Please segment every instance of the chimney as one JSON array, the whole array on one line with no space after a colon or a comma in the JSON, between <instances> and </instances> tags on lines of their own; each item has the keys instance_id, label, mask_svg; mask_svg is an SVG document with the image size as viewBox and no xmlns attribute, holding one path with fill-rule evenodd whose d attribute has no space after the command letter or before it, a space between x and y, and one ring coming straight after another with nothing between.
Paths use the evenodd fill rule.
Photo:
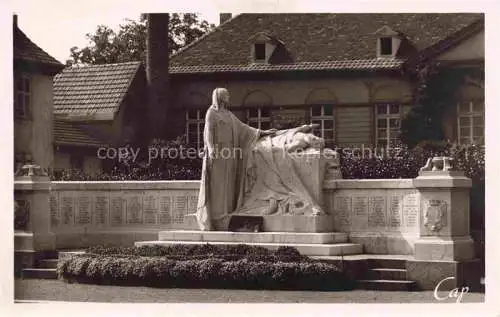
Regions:
<instances>
[{"instance_id":1,"label":"chimney","mask_svg":"<svg viewBox=\"0 0 500 317\"><path fill-rule=\"evenodd\" d=\"M167 123L168 116L169 78L169 59L168 36L169 13L149 13L147 16L147 40L146 73L148 89L148 112L147 116L148 120L147 125L149 129L148 133L149 141L155 138L160 138L168 136Z\"/></svg>"},{"instance_id":2,"label":"chimney","mask_svg":"<svg viewBox=\"0 0 500 317\"><path fill-rule=\"evenodd\" d=\"M232 18L232 14L230 13L220 13L220 24L221 24Z\"/></svg>"},{"instance_id":3,"label":"chimney","mask_svg":"<svg viewBox=\"0 0 500 317\"><path fill-rule=\"evenodd\" d=\"M18 26L18 18L17 14L14 14L13 17L13 26L16 27Z\"/></svg>"}]
</instances>

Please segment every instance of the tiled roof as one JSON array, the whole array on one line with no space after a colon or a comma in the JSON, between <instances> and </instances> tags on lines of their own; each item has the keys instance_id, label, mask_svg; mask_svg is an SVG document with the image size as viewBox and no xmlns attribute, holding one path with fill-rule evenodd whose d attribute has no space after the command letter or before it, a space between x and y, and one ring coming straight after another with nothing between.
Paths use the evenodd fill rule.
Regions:
<instances>
[{"instance_id":1,"label":"tiled roof","mask_svg":"<svg viewBox=\"0 0 500 317\"><path fill-rule=\"evenodd\" d=\"M250 61L250 38L260 32L266 32L283 42L294 63L330 61L361 60L371 60L376 58L377 31L387 25L393 30L401 33L418 50L422 50L444 39L477 20L484 18L484 14L466 13L452 13L430 14L425 13L379 14L360 13L352 14L345 13L341 14L318 13L276 14L245 13L241 14L222 24L210 33L182 49L171 57L171 66L220 65L248 65Z\"/></svg>"},{"instance_id":2,"label":"tiled roof","mask_svg":"<svg viewBox=\"0 0 500 317\"><path fill-rule=\"evenodd\" d=\"M95 135L91 133L89 128L86 124L74 122L58 120L54 120L53 125L54 143L57 145L66 145L77 146L96 147L107 146L106 142L98 139Z\"/></svg>"},{"instance_id":3,"label":"tiled roof","mask_svg":"<svg viewBox=\"0 0 500 317\"><path fill-rule=\"evenodd\" d=\"M457 32L456 32L436 43L419 52L418 57L421 61L422 60L433 57L460 43L464 40L484 29L484 19L480 19Z\"/></svg>"},{"instance_id":4,"label":"tiled roof","mask_svg":"<svg viewBox=\"0 0 500 317\"><path fill-rule=\"evenodd\" d=\"M58 61L34 43L14 24L13 33L14 44L13 47L14 49L13 56L15 60L20 60L38 63L53 65L62 67L64 65Z\"/></svg>"},{"instance_id":5,"label":"tiled roof","mask_svg":"<svg viewBox=\"0 0 500 317\"><path fill-rule=\"evenodd\" d=\"M287 64L279 64L275 65L269 64L226 65L210 65L188 66L172 66L169 73L176 74L209 73L262 72L289 71L309 71L313 70L322 71L347 70L390 70L399 69L404 62L402 60L394 59L378 58L380 59L362 60L332 61L314 62L307 62Z\"/></svg>"},{"instance_id":6,"label":"tiled roof","mask_svg":"<svg viewBox=\"0 0 500 317\"><path fill-rule=\"evenodd\" d=\"M54 82L54 111L55 115L72 114L86 116L90 116L104 113L113 114L118 110L121 103L128 90L130 85L142 62L126 62L128 63L107 64L65 68L60 74L56 75Z\"/></svg>"}]
</instances>

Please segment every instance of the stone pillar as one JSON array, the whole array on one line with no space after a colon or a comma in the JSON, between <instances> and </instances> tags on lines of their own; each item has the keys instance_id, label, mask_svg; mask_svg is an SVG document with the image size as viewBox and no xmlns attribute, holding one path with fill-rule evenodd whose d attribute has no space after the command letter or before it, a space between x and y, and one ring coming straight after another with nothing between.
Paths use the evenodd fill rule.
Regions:
<instances>
[{"instance_id":1,"label":"stone pillar","mask_svg":"<svg viewBox=\"0 0 500 317\"><path fill-rule=\"evenodd\" d=\"M55 250L55 235L51 232L50 223L50 180L45 171L37 165L25 165L16 172L14 184L15 214L15 230L14 234L15 264L16 270L25 267L33 266L34 263L43 253Z\"/></svg>"},{"instance_id":2,"label":"stone pillar","mask_svg":"<svg viewBox=\"0 0 500 317\"><path fill-rule=\"evenodd\" d=\"M420 170L419 175L414 181L414 185L420 193L420 220L419 237L415 243L414 252L414 260L408 260L406 266L408 278L417 282L420 289L427 290L433 290L439 285L439 290L448 290L458 287L467 287L474 290L479 284L479 261L475 259L474 244L469 232L469 192L472 185L471 179L465 177L463 172L454 170L452 166L452 158L446 157L435 157L428 160L427 164Z\"/></svg>"},{"instance_id":3,"label":"stone pillar","mask_svg":"<svg viewBox=\"0 0 500 317\"><path fill-rule=\"evenodd\" d=\"M415 259L420 260L468 260L474 258L474 251L473 242L469 232L469 192L472 185L471 179L465 177L463 172L454 170L451 166L452 159L447 157L436 157L429 161L433 166L428 165L420 170L419 176L414 180L415 187L419 190L421 199L420 216L420 237L415 244Z\"/></svg>"}]
</instances>

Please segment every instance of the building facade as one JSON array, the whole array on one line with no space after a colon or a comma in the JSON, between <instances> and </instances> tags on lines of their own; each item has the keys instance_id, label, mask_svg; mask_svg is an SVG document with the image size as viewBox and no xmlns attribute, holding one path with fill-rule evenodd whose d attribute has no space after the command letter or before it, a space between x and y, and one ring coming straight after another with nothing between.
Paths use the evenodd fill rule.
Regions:
<instances>
[{"instance_id":1,"label":"building facade","mask_svg":"<svg viewBox=\"0 0 500 317\"><path fill-rule=\"evenodd\" d=\"M315 133L324 138L329 146L383 146L398 142L402 120L415 104L415 79L408 67L433 62L442 70L460 67L484 68L484 17L480 14L241 14L222 23L214 30L170 57L171 106L179 110L171 112L172 122L176 123L176 134L185 133L191 144L201 147L205 111L211 102L211 91L216 87L226 87L230 90L232 111L243 121L257 128L284 128L305 123L317 123L321 126ZM456 102L447 106L443 127L446 139L463 143L484 143L484 79L475 78L464 82L456 91Z\"/></svg>"},{"instance_id":2,"label":"building facade","mask_svg":"<svg viewBox=\"0 0 500 317\"><path fill-rule=\"evenodd\" d=\"M13 16L13 42L14 102L14 169L25 163L34 163L48 169L53 168L53 152L46 149L52 149L53 144L52 125L53 97L53 76L63 69L63 65L30 40L17 24L17 16Z\"/></svg>"}]
</instances>

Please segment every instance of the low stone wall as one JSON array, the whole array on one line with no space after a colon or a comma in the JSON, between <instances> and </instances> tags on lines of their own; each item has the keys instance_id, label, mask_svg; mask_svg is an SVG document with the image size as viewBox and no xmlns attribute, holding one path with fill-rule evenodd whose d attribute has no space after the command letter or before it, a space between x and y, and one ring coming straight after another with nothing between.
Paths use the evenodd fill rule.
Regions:
<instances>
[{"instance_id":1,"label":"low stone wall","mask_svg":"<svg viewBox=\"0 0 500 317\"><path fill-rule=\"evenodd\" d=\"M334 227L336 231L349 233L349 238L351 242L363 244L365 253L388 254L413 254L414 249L413 245L419 235L419 222L420 196L413 184L413 179L379 179L375 180L337 180L325 182L324 188L326 209L334 215Z\"/></svg>"},{"instance_id":2,"label":"low stone wall","mask_svg":"<svg viewBox=\"0 0 500 317\"><path fill-rule=\"evenodd\" d=\"M195 212L199 187L199 181L129 181L121 182L52 182L50 186L50 229L56 235L56 248L71 248L104 243L119 245L132 245L135 240L157 240L157 231L164 230L187 229L196 229L195 224L184 216ZM418 228L419 196L410 178L402 180L334 180L324 183L324 194L325 210L333 216L333 226L337 232L348 232L352 242L363 243L366 253L393 254L413 254L413 242L418 238Z\"/></svg>"},{"instance_id":3,"label":"low stone wall","mask_svg":"<svg viewBox=\"0 0 500 317\"><path fill-rule=\"evenodd\" d=\"M176 229L192 229L192 224L185 222L185 215L195 212L198 198L199 181L126 181L122 182L52 182L50 193L50 224L51 230L56 236L56 248L70 248L101 244L123 245L132 246L135 241L158 239L158 231Z\"/></svg>"}]
</instances>

